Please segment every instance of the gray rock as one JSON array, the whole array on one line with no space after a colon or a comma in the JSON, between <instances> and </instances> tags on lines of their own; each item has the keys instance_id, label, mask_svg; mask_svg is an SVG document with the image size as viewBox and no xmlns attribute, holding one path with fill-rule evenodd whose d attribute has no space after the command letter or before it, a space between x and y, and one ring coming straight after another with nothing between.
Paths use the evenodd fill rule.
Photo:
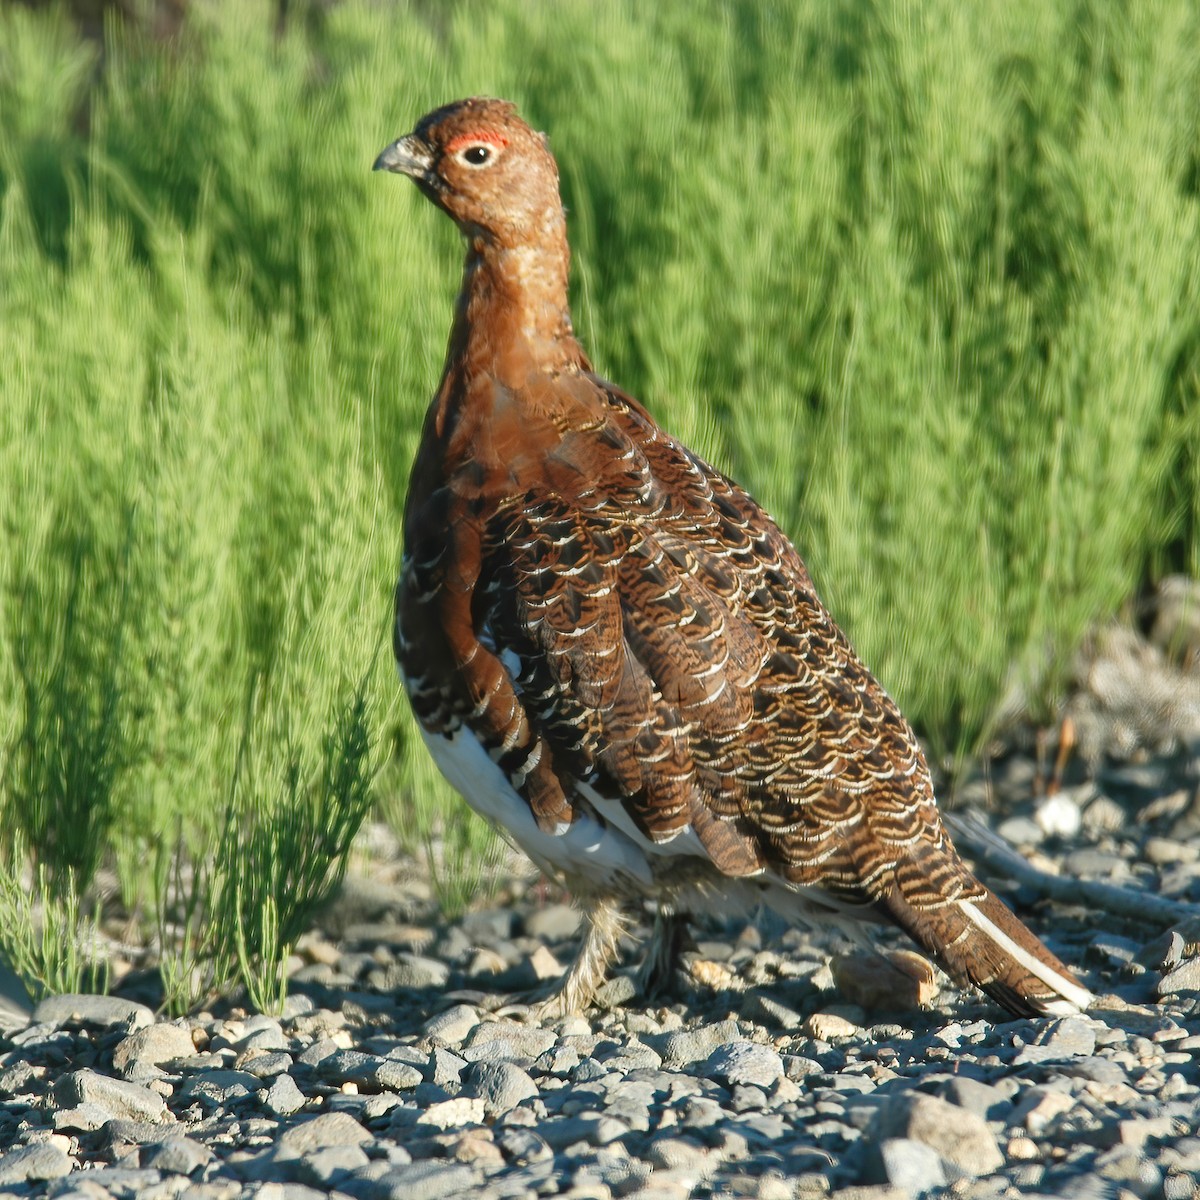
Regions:
<instances>
[{"instance_id":1,"label":"gray rock","mask_svg":"<svg viewBox=\"0 0 1200 1200\"><path fill-rule=\"evenodd\" d=\"M244 1071L229 1069L219 1069L200 1072L184 1080L177 1093L180 1100L186 1102L200 1100L213 1107L223 1106L243 1102L257 1095L263 1088L263 1081L256 1076Z\"/></svg>"},{"instance_id":2,"label":"gray rock","mask_svg":"<svg viewBox=\"0 0 1200 1200\"><path fill-rule=\"evenodd\" d=\"M707 1162L710 1154L704 1147L688 1138L669 1136L655 1138L646 1152L645 1159L655 1171L685 1169L702 1170Z\"/></svg>"},{"instance_id":3,"label":"gray rock","mask_svg":"<svg viewBox=\"0 0 1200 1200\"><path fill-rule=\"evenodd\" d=\"M178 1025L169 1023L156 1023L135 1031L118 1043L113 1052L113 1064L119 1070L124 1071L134 1064L159 1064L173 1060L194 1057L196 1050L190 1031Z\"/></svg>"},{"instance_id":4,"label":"gray rock","mask_svg":"<svg viewBox=\"0 0 1200 1200\"><path fill-rule=\"evenodd\" d=\"M33 1013L33 1020L38 1023L61 1025L73 1021L102 1026L126 1024L133 1030L155 1024L154 1012L145 1005L111 996L84 994L62 994L47 997L38 1003Z\"/></svg>"},{"instance_id":5,"label":"gray rock","mask_svg":"<svg viewBox=\"0 0 1200 1200\"><path fill-rule=\"evenodd\" d=\"M90 1132L101 1129L114 1119L109 1107L94 1103L85 1103L68 1108L60 1108L54 1111L51 1119L54 1129L59 1132L68 1133Z\"/></svg>"},{"instance_id":6,"label":"gray rock","mask_svg":"<svg viewBox=\"0 0 1200 1200\"><path fill-rule=\"evenodd\" d=\"M427 1069L429 1081L441 1087L458 1084L463 1071L468 1065L465 1059L444 1048L436 1048L430 1056Z\"/></svg>"},{"instance_id":7,"label":"gray rock","mask_svg":"<svg viewBox=\"0 0 1200 1200\"><path fill-rule=\"evenodd\" d=\"M1012 1109L1012 1102L1006 1094L995 1087L965 1076L954 1076L939 1088L939 1095L948 1102L971 1112L985 1119L1001 1119Z\"/></svg>"},{"instance_id":8,"label":"gray rock","mask_svg":"<svg viewBox=\"0 0 1200 1200\"><path fill-rule=\"evenodd\" d=\"M25 983L4 957L0 955L0 1031L12 1031L26 1026L32 1018L33 1010L33 1003Z\"/></svg>"},{"instance_id":9,"label":"gray rock","mask_svg":"<svg viewBox=\"0 0 1200 1200\"><path fill-rule=\"evenodd\" d=\"M579 911L572 906L564 904L551 904L533 911L524 919L524 930L527 936L544 941L558 941L573 937L579 929L581 918Z\"/></svg>"},{"instance_id":10,"label":"gray rock","mask_svg":"<svg viewBox=\"0 0 1200 1200\"><path fill-rule=\"evenodd\" d=\"M47 1143L36 1143L10 1150L0 1158L0 1185L11 1185L41 1182L60 1178L71 1173L73 1162L58 1146Z\"/></svg>"},{"instance_id":11,"label":"gray rock","mask_svg":"<svg viewBox=\"0 0 1200 1200\"><path fill-rule=\"evenodd\" d=\"M670 1033L657 1038L647 1037L649 1044L661 1054L663 1067L678 1067L706 1059L719 1046L744 1039L736 1023L733 1019Z\"/></svg>"},{"instance_id":12,"label":"gray rock","mask_svg":"<svg viewBox=\"0 0 1200 1200\"><path fill-rule=\"evenodd\" d=\"M723 1081L730 1086L747 1085L768 1088L785 1075L782 1057L774 1050L762 1044L748 1041L739 1041L720 1046L709 1055L699 1072L702 1076Z\"/></svg>"},{"instance_id":13,"label":"gray rock","mask_svg":"<svg viewBox=\"0 0 1200 1200\"><path fill-rule=\"evenodd\" d=\"M162 1177L158 1171L146 1169L135 1169L119 1166L103 1166L89 1170L78 1181L72 1178L66 1186L72 1194L79 1188L99 1188L121 1200L140 1200L144 1196L152 1196L151 1190L161 1185ZM57 1196L64 1194L62 1186L50 1193Z\"/></svg>"},{"instance_id":14,"label":"gray rock","mask_svg":"<svg viewBox=\"0 0 1200 1200\"><path fill-rule=\"evenodd\" d=\"M906 1138L886 1138L878 1142L869 1142L864 1155L862 1178L863 1183L889 1184L917 1196L932 1188L945 1186L948 1181L938 1153L924 1142Z\"/></svg>"},{"instance_id":15,"label":"gray rock","mask_svg":"<svg viewBox=\"0 0 1200 1200\"><path fill-rule=\"evenodd\" d=\"M1035 1041L1021 1050L1013 1059L1013 1066L1060 1060L1092 1055L1096 1045L1096 1033L1088 1019L1081 1016L1072 1016L1051 1022L1044 1028Z\"/></svg>"},{"instance_id":16,"label":"gray rock","mask_svg":"<svg viewBox=\"0 0 1200 1200\"><path fill-rule=\"evenodd\" d=\"M371 1135L349 1114L338 1112L330 1112L301 1122L284 1131L279 1139L278 1145L285 1150L303 1155L332 1146L360 1145L371 1140Z\"/></svg>"},{"instance_id":17,"label":"gray rock","mask_svg":"<svg viewBox=\"0 0 1200 1200\"><path fill-rule=\"evenodd\" d=\"M803 1023L804 1018L799 1012L785 1004L766 991L754 990L749 993L743 1012L749 1019L767 1026L789 1031L798 1030Z\"/></svg>"},{"instance_id":18,"label":"gray rock","mask_svg":"<svg viewBox=\"0 0 1200 1200\"><path fill-rule=\"evenodd\" d=\"M881 1106L872 1133L873 1140L880 1141L889 1138L911 1139L928 1145L942 1158L966 1175L984 1175L999 1168L1005 1162L993 1134L981 1116L937 1098L919 1093L902 1092L888 1098Z\"/></svg>"},{"instance_id":19,"label":"gray rock","mask_svg":"<svg viewBox=\"0 0 1200 1200\"><path fill-rule=\"evenodd\" d=\"M526 1026L507 1021L495 1021L481 1023L472 1031L462 1051L462 1056L467 1062L521 1060L533 1061L557 1041L553 1031L536 1026Z\"/></svg>"},{"instance_id":20,"label":"gray rock","mask_svg":"<svg viewBox=\"0 0 1200 1200\"><path fill-rule=\"evenodd\" d=\"M304 1155L296 1174L300 1181L324 1189L336 1186L352 1174L361 1170L368 1165L369 1159L364 1150L358 1145L340 1145L329 1147Z\"/></svg>"},{"instance_id":21,"label":"gray rock","mask_svg":"<svg viewBox=\"0 0 1200 1200\"><path fill-rule=\"evenodd\" d=\"M278 1075L262 1098L264 1107L279 1116L289 1116L300 1110L305 1105L305 1098L292 1077L287 1074Z\"/></svg>"},{"instance_id":22,"label":"gray rock","mask_svg":"<svg viewBox=\"0 0 1200 1200\"><path fill-rule=\"evenodd\" d=\"M171 1119L162 1096L146 1088L126 1081L113 1079L88 1069L71 1072L55 1084L54 1095L60 1104L71 1107L89 1104L105 1110L113 1117L132 1119L167 1120Z\"/></svg>"},{"instance_id":23,"label":"gray rock","mask_svg":"<svg viewBox=\"0 0 1200 1200\"><path fill-rule=\"evenodd\" d=\"M190 1175L208 1164L213 1159L213 1151L207 1146L188 1138L173 1138L147 1149L142 1156L141 1165L167 1174Z\"/></svg>"},{"instance_id":24,"label":"gray rock","mask_svg":"<svg viewBox=\"0 0 1200 1200\"><path fill-rule=\"evenodd\" d=\"M1180 965L1166 972L1156 985L1156 991L1159 996L1166 996L1174 993L1187 992L1200 992L1200 956L1183 960Z\"/></svg>"},{"instance_id":25,"label":"gray rock","mask_svg":"<svg viewBox=\"0 0 1200 1200\"><path fill-rule=\"evenodd\" d=\"M533 1066L534 1074L566 1077L580 1066L580 1056L573 1046L554 1046L539 1056Z\"/></svg>"},{"instance_id":26,"label":"gray rock","mask_svg":"<svg viewBox=\"0 0 1200 1200\"><path fill-rule=\"evenodd\" d=\"M657 1070L661 1065L661 1056L653 1049L635 1037L631 1039L621 1047L618 1053L603 1061L609 1070L627 1073L636 1070Z\"/></svg>"},{"instance_id":27,"label":"gray rock","mask_svg":"<svg viewBox=\"0 0 1200 1200\"><path fill-rule=\"evenodd\" d=\"M480 1175L467 1165L429 1161L394 1167L371 1182L364 1190L365 1200L437 1200L475 1192L479 1188Z\"/></svg>"},{"instance_id":28,"label":"gray rock","mask_svg":"<svg viewBox=\"0 0 1200 1200\"><path fill-rule=\"evenodd\" d=\"M424 1034L432 1040L441 1042L446 1045L460 1045L482 1021L481 1011L468 1005L459 1004L429 1019L423 1027Z\"/></svg>"},{"instance_id":29,"label":"gray rock","mask_svg":"<svg viewBox=\"0 0 1200 1200\"><path fill-rule=\"evenodd\" d=\"M502 1129L496 1136L496 1144L508 1160L518 1166L547 1161L553 1159L553 1153L546 1141L532 1130L518 1127Z\"/></svg>"},{"instance_id":30,"label":"gray rock","mask_svg":"<svg viewBox=\"0 0 1200 1200\"><path fill-rule=\"evenodd\" d=\"M617 1009L635 999L638 995L637 985L633 978L626 974L617 974L606 980L597 990L594 999L598 1007L609 1010Z\"/></svg>"},{"instance_id":31,"label":"gray rock","mask_svg":"<svg viewBox=\"0 0 1200 1200\"><path fill-rule=\"evenodd\" d=\"M603 1146L615 1141L630 1132L629 1127L619 1120L602 1115L559 1118L545 1123L539 1128L539 1133L549 1146L556 1150L560 1150L579 1142L583 1142L593 1146Z\"/></svg>"},{"instance_id":32,"label":"gray rock","mask_svg":"<svg viewBox=\"0 0 1200 1200\"><path fill-rule=\"evenodd\" d=\"M293 1067L293 1060L290 1054L280 1051L269 1051L265 1053L252 1052L250 1057L239 1057L234 1068L262 1079L270 1079L287 1072Z\"/></svg>"},{"instance_id":33,"label":"gray rock","mask_svg":"<svg viewBox=\"0 0 1200 1200\"><path fill-rule=\"evenodd\" d=\"M327 1058L342 1052L342 1048L333 1038L325 1037L315 1041L310 1045L297 1057L296 1062L301 1065L316 1068Z\"/></svg>"},{"instance_id":34,"label":"gray rock","mask_svg":"<svg viewBox=\"0 0 1200 1200\"><path fill-rule=\"evenodd\" d=\"M538 1087L526 1072L512 1062L476 1062L467 1069L464 1076L464 1087L467 1094L481 1098L488 1116L496 1116L507 1112L523 1101L538 1096Z\"/></svg>"},{"instance_id":35,"label":"gray rock","mask_svg":"<svg viewBox=\"0 0 1200 1200\"><path fill-rule=\"evenodd\" d=\"M316 1067L317 1076L336 1085L351 1083L364 1092L410 1089L421 1083L424 1077L420 1070L406 1063L350 1050L338 1050L320 1060Z\"/></svg>"},{"instance_id":36,"label":"gray rock","mask_svg":"<svg viewBox=\"0 0 1200 1200\"><path fill-rule=\"evenodd\" d=\"M420 990L445 987L449 978L449 966L440 960L419 955L400 952L386 971L386 985L389 990L397 990L403 988Z\"/></svg>"}]
</instances>

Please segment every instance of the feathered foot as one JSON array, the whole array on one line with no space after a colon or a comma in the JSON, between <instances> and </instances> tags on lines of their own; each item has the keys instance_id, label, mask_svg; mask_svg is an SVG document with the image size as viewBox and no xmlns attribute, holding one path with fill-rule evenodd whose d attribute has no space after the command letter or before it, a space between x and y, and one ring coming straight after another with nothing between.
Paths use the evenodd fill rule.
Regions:
<instances>
[{"instance_id":1,"label":"feathered foot","mask_svg":"<svg viewBox=\"0 0 1200 1200\"><path fill-rule=\"evenodd\" d=\"M597 990L604 982L609 968L616 957L618 940L625 927L625 919L620 903L610 898L601 898L590 903L584 910L587 931L574 962L556 991L536 1007L541 1018L559 1017L583 1012L590 1006Z\"/></svg>"},{"instance_id":2,"label":"feathered foot","mask_svg":"<svg viewBox=\"0 0 1200 1200\"><path fill-rule=\"evenodd\" d=\"M639 994L647 1000L674 991L676 971L680 966L680 954L693 943L686 915L660 906L656 909L652 935L636 980Z\"/></svg>"}]
</instances>

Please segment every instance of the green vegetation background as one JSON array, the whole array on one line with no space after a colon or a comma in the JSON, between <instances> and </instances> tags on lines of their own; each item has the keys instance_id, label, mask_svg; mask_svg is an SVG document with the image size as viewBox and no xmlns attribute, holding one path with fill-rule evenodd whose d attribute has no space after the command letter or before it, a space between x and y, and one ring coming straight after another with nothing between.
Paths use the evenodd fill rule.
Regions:
<instances>
[{"instance_id":1,"label":"green vegetation background","mask_svg":"<svg viewBox=\"0 0 1200 1200\"><path fill-rule=\"evenodd\" d=\"M1064 0L596 3L340 3L279 32L267 3L194 3L178 40L152 44L113 26L103 47L82 40L64 13L0 7L0 828L0 942L29 978L60 987L64 949L112 867L119 901L159 940L171 1002L241 979L264 1005L282 992L285 952L339 875L350 836L375 799L413 845L441 836L445 895L469 893L484 839L434 777L399 697L388 644L407 469L443 351L461 252L453 227L410 187L368 171L376 152L430 108L462 94L504 94L552 138L569 210L576 326L600 369L645 400L666 425L748 486L792 534L836 616L940 757L977 749L1014 687L1047 714L1081 633L1168 571L1200 569L1200 22L1192 0Z\"/></svg>"}]
</instances>

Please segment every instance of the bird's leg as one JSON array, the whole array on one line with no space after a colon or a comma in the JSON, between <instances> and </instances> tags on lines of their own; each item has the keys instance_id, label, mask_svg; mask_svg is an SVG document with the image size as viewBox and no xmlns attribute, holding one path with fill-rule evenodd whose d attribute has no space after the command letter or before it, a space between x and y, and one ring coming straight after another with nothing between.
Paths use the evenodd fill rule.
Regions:
<instances>
[{"instance_id":1,"label":"bird's leg","mask_svg":"<svg viewBox=\"0 0 1200 1200\"><path fill-rule=\"evenodd\" d=\"M672 990L675 971L680 964L680 954L690 943L690 933L685 915L660 904L655 913L653 930L643 963L638 973L637 981L640 994L647 999Z\"/></svg>"},{"instance_id":2,"label":"bird's leg","mask_svg":"<svg viewBox=\"0 0 1200 1200\"><path fill-rule=\"evenodd\" d=\"M557 991L538 1007L543 1018L583 1012L591 1003L597 990L605 980L608 969L616 957L617 945L625 924L621 906L615 899L605 897L592 900L585 909L586 933L574 962Z\"/></svg>"}]
</instances>

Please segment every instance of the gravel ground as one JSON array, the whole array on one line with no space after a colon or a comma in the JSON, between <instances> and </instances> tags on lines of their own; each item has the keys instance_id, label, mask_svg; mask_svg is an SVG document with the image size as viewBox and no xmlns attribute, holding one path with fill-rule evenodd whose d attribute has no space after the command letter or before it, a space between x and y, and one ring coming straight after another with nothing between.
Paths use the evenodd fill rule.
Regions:
<instances>
[{"instance_id":1,"label":"gravel ground","mask_svg":"<svg viewBox=\"0 0 1200 1200\"><path fill-rule=\"evenodd\" d=\"M1187 760L1168 757L1110 771L1038 805L1010 801L1031 791L1033 763L1016 756L964 791L1010 811L1000 829L1043 869L1178 901L1177 925L1045 903L1028 883L1008 893L1020 911L1102 998L1085 1017L1015 1022L986 1000L945 987L927 1010L867 1011L862 971L833 962L851 995L834 988L829 945L771 923L701 925L670 1003L642 1003L622 973L605 988L605 1006L582 1017L539 1021L524 999L570 960L579 924L575 912L543 886L515 880L494 906L447 925L436 920L428 889L408 863L351 878L323 927L303 941L286 1010L278 1020L229 1006L170 1023L128 996L53 998L0 1040L0 1184L3 1195L209 1198L342 1196L428 1200L457 1196L664 1200L701 1195L889 1200L927 1192L979 1199L1008 1196L1191 1198L1200 1177L1200 962L1196 952L1200 889L1200 800Z\"/></svg>"},{"instance_id":2,"label":"gravel ground","mask_svg":"<svg viewBox=\"0 0 1200 1200\"><path fill-rule=\"evenodd\" d=\"M1084 1017L1015 1021L982 997L922 983L917 1007L913 979L773 921L699 924L672 997L651 1003L634 996L635 939L597 1009L581 1017L540 1021L527 1001L571 960L579 930L576 913L545 885L514 878L487 910L443 923L419 870L376 839L367 872L350 876L338 901L297 950L289 1002L279 1019L227 1004L176 1022L156 1019L145 976L130 972L114 997L54 997L27 1018L0 1020L0 1196L301 1200L323 1196L415 1200L456 1197L678 1200L688 1196L900 1200L910 1196L1182 1199L1200 1195L1200 744L1189 753L1146 753L1120 678L1091 669L1073 703L1090 776L1039 802L1034 757L1014 753L959 790L968 812L1004 814L997 827L1029 869L1013 887L980 868L1059 955L1075 966L1100 999ZM1172 700L1177 744L1200 713L1200 676L1181 685L1159 676L1153 685ZM1108 768L1087 748L1121 735L1142 761ZM1140 660L1127 678L1148 678Z\"/></svg>"}]
</instances>

